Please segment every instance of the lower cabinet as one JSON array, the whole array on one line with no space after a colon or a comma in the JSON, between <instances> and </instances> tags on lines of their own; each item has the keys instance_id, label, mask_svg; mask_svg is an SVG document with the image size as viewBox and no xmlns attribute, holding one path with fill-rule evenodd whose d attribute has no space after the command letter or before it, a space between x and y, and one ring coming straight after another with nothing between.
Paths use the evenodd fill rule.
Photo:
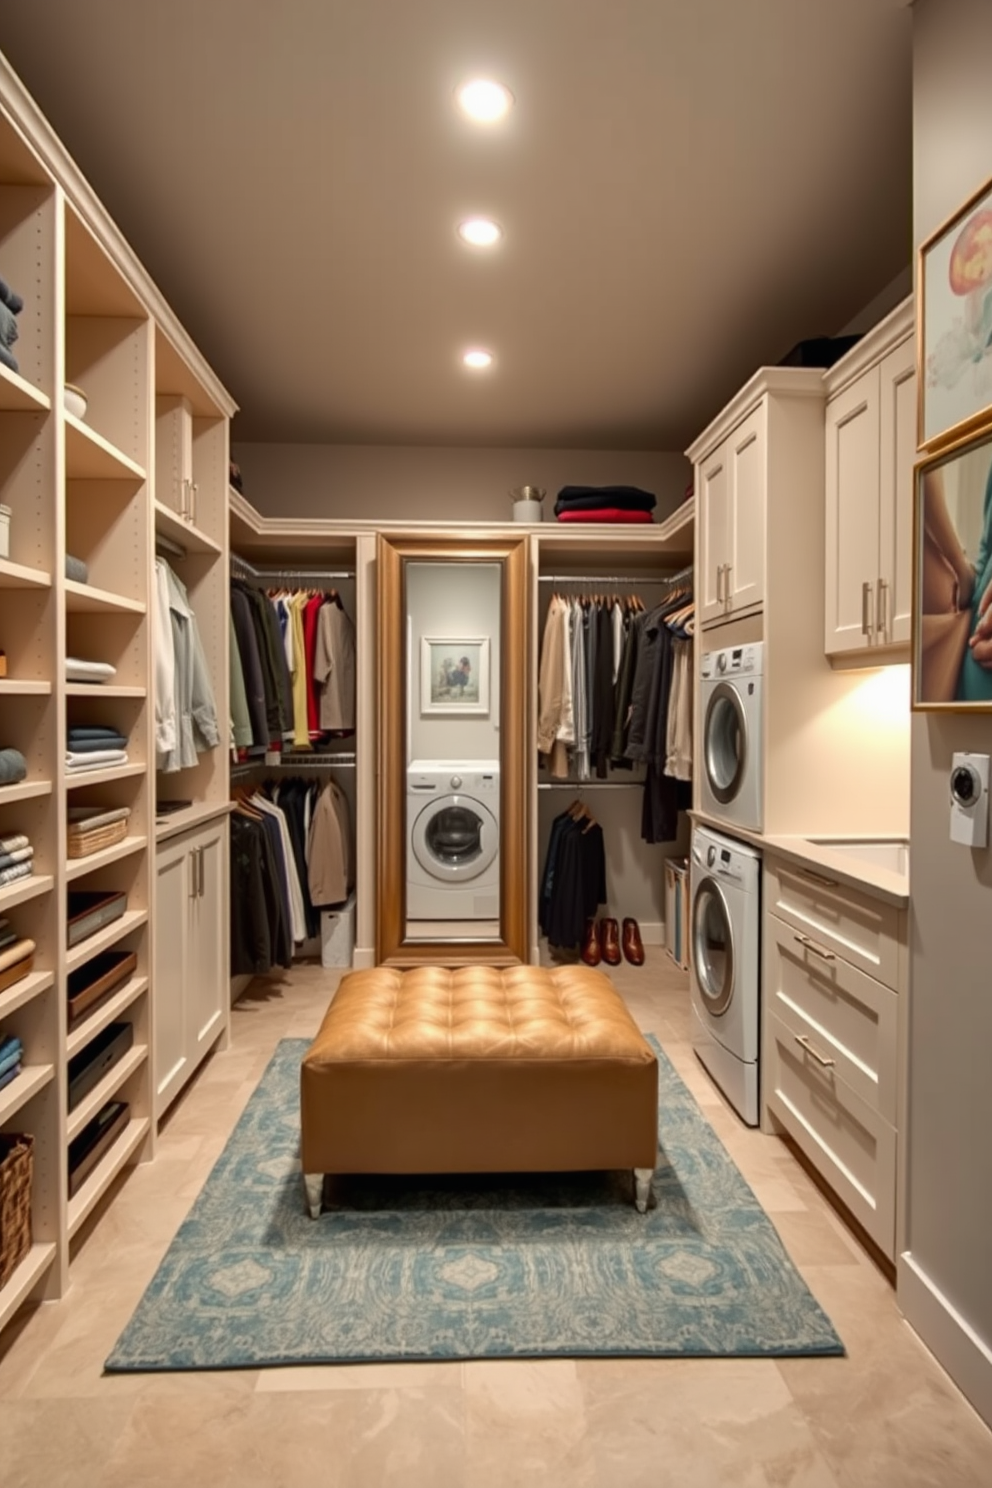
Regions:
<instances>
[{"instance_id":1,"label":"lower cabinet","mask_svg":"<svg viewBox=\"0 0 992 1488\"><path fill-rule=\"evenodd\" d=\"M155 1116L157 1120L186 1083L212 1045L227 1032L229 1019L227 851L228 825L226 815L201 828L162 842L156 856L154 1026Z\"/></svg>"},{"instance_id":2,"label":"lower cabinet","mask_svg":"<svg viewBox=\"0 0 992 1488\"><path fill-rule=\"evenodd\" d=\"M896 1254L897 1168L902 958L904 914L891 905L832 881L803 881L792 865L766 859L765 912L763 928L763 1104L774 1125L788 1134L882 1252L891 1260ZM890 976L891 986L878 978L879 971ZM891 954L877 954L881 945Z\"/></svg>"}]
</instances>

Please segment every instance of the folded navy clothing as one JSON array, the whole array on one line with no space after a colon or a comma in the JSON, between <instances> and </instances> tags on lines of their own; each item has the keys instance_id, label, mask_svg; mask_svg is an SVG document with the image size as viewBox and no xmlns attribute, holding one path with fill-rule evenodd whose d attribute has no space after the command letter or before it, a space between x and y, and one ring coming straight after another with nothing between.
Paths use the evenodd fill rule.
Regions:
<instances>
[{"instance_id":1,"label":"folded navy clothing","mask_svg":"<svg viewBox=\"0 0 992 1488\"><path fill-rule=\"evenodd\" d=\"M67 736L71 740L120 738L119 731L109 726L92 726L71 725L67 731Z\"/></svg>"},{"instance_id":2,"label":"folded navy clothing","mask_svg":"<svg viewBox=\"0 0 992 1488\"><path fill-rule=\"evenodd\" d=\"M621 486L592 487L588 486L565 486L558 492L555 508L556 514L565 509L578 510L612 507L629 510L652 511L656 505L656 498L653 494L635 487Z\"/></svg>"},{"instance_id":3,"label":"folded navy clothing","mask_svg":"<svg viewBox=\"0 0 992 1488\"><path fill-rule=\"evenodd\" d=\"M76 739L70 738L68 745L70 751L75 754L82 754L93 753L111 749L122 749L127 745L128 741L127 737L117 734L97 739Z\"/></svg>"},{"instance_id":4,"label":"folded navy clothing","mask_svg":"<svg viewBox=\"0 0 992 1488\"><path fill-rule=\"evenodd\" d=\"M16 315L23 309L24 301L22 297L10 288L4 279L0 276L0 302Z\"/></svg>"},{"instance_id":5,"label":"folded navy clothing","mask_svg":"<svg viewBox=\"0 0 992 1488\"><path fill-rule=\"evenodd\" d=\"M0 1089L11 1083L21 1073L21 1064L19 1062L10 1069L0 1076Z\"/></svg>"},{"instance_id":6,"label":"folded navy clothing","mask_svg":"<svg viewBox=\"0 0 992 1488\"><path fill-rule=\"evenodd\" d=\"M16 359L3 344L0 344L0 364L4 365L14 372L19 372L19 365Z\"/></svg>"}]
</instances>

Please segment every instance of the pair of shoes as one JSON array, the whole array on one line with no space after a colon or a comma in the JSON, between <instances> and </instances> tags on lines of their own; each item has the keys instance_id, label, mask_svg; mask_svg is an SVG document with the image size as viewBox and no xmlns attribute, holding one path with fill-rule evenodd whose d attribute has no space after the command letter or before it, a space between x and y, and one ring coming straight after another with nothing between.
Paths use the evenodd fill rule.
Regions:
<instances>
[{"instance_id":1,"label":"pair of shoes","mask_svg":"<svg viewBox=\"0 0 992 1488\"><path fill-rule=\"evenodd\" d=\"M591 917L587 923L585 936L580 953L581 961L592 967L598 966L602 960L613 967L619 965L624 956L633 966L642 966L644 962L644 951L637 920L629 917L623 920L622 938L615 918L605 918L599 921Z\"/></svg>"}]
</instances>

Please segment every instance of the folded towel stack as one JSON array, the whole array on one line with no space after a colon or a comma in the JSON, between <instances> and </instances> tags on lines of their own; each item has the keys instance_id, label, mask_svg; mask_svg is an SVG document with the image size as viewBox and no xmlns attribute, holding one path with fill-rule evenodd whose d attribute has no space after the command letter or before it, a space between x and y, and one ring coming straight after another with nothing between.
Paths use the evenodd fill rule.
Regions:
<instances>
[{"instance_id":1,"label":"folded towel stack","mask_svg":"<svg viewBox=\"0 0 992 1488\"><path fill-rule=\"evenodd\" d=\"M78 682L100 684L107 682L116 675L116 669L113 665L103 662L95 662L78 658L66 657L66 682Z\"/></svg>"},{"instance_id":2,"label":"folded towel stack","mask_svg":"<svg viewBox=\"0 0 992 1488\"><path fill-rule=\"evenodd\" d=\"M0 748L0 787L15 784L24 779L27 773L27 761L21 752L13 748Z\"/></svg>"},{"instance_id":3,"label":"folded towel stack","mask_svg":"<svg viewBox=\"0 0 992 1488\"><path fill-rule=\"evenodd\" d=\"M19 369L18 363L12 352L12 348L19 335L16 317L23 308L24 302L21 296L15 293L0 276L0 362L16 373Z\"/></svg>"},{"instance_id":4,"label":"folded towel stack","mask_svg":"<svg viewBox=\"0 0 992 1488\"><path fill-rule=\"evenodd\" d=\"M12 834L0 839L0 888L32 875L34 850L25 834Z\"/></svg>"},{"instance_id":5,"label":"folded towel stack","mask_svg":"<svg viewBox=\"0 0 992 1488\"><path fill-rule=\"evenodd\" d=\"M73 726L68 729L66 761L67 769L72 772L110 767L129 763L126 748L129 738L112 728L101 726Z\"/></svg>"},{"instance_id":6,"label":"folded towel stack","mask_svg":"<svg viewBox=\"0 0 992 1488\"><path fill-rule=\"evenodd\" d=\"M21 1071L23 1048L21 1041L18 1037L12 1035L7 1037L0 1036L0 1089L11 1082Z\"/></svg>"},{"instance_id":7,"label":"folded towel stack","mask_svg":"<svg viewBox=\"0 0 992 1488\"><path fill-rule=\"evenodd\" d=\"M557 520L563 522L620 523L651 523L656 501L655 495L635 487L621 486L590 487L586 486L566 486L559 491L554 510Z\"/></svg>"}]
</instances>

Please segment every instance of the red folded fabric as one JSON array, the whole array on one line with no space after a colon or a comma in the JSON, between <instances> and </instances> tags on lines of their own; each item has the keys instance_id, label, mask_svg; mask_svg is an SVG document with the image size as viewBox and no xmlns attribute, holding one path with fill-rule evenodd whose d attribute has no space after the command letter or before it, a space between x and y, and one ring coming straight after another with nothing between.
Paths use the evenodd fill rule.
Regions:
<instances>
[{"instance_id":1,"label":"red folded fabric","mask_svg":"<svg viewBox=\"0 0 992 1488\"><path fill-rule=\"evenodd\" d=\"M635 510L629 510L612 507L605 507L599 509L575 511L567 510L560 513L556 519L560 522L625 523L650 523L654 520L650 512Z\"/></svg>"}]
</instances>

